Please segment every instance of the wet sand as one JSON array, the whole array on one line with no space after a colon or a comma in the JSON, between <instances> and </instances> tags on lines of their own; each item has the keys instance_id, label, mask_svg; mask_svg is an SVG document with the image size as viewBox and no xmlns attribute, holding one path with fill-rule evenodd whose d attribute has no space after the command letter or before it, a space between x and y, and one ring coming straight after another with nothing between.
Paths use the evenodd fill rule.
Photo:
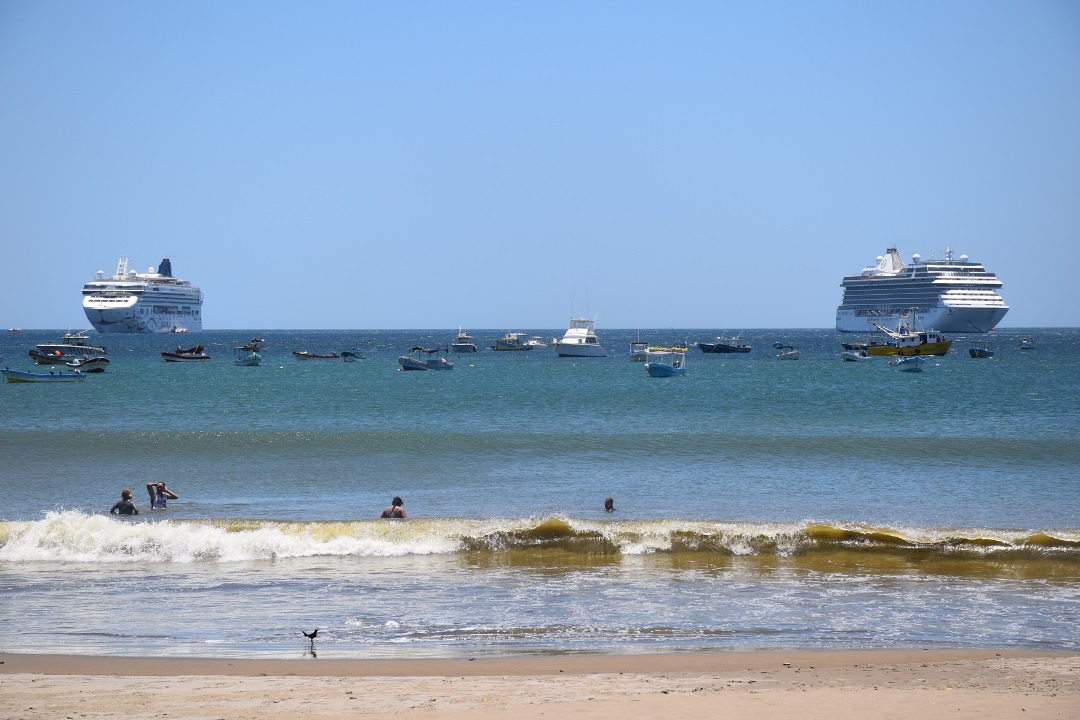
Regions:
<instances>
[{"instance_id":1,"label":"wet sand","mask_svg":"<svg viewBox=\"0 0 1080 720\"><path fill-rule=\"evenodd\" d=\"M290 660L94 657L0 653L0 716L8 718L226 718L233 720L366 717L503 719L584 718L652 719L662 715L711 718L723 713L743 713L755 718L840 718L872 715L877 718L1080 718L1080 655L1002 651L860 651L723 653L622 656L557 656L445 660L341 660L325 657Z\"/></svg>"}]
</instances>

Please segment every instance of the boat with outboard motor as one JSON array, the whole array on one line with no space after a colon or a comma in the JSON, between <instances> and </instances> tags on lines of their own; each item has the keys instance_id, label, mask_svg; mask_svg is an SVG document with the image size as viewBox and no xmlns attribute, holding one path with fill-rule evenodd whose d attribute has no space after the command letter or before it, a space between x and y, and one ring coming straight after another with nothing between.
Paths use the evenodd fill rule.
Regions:
<instances>
[{"instance_id":1,"label":"boat with outboard motor","mask_svg":"<svg viewBox=\"0 0 1080 720\"><path fill-rule=\"evenodd\" d=\"M682 376L686 374L686 349L668 349L666 350L649 350L645 364L646 375L650 377L667 377Z\"/></svg>"},{"instance_id":2,"label":"boat with outboard motor","mask_svg":"<svg viewBox=\"0 0 1080 720\"><path fill-rule=\"evenodd\" d=\"M190 348L182 348L178 346L175 351L162 351L161 355L164 361L169 362L192 362L209 361L210 355L206 353L203 345L197 345Z\"/></svg>"},{"instance_id":3,"label":"boat with outboard motor","mask_svg":"<svg viewBox=\"0 0 1080 720\"><path fill-rule=\"evenodd\" d=\"M83 373L100 373L105 371L110 362L109 358L102 356L88 356L81 359L76 359L66 363L67 367L77 370Z\"/></svg>"},{"instance_id":4,"label":"boat with outboard motor","mask_svg":"<svg viewBox=\"0 0 1080 720\"><path fill-rule=\"evenodd\" d=\"M889 361L889 365L902 372L921 372L926 361L925 357L918 355L908 355L906 356L898 356Z\"/></svg>"},{"instance_id":5,"label":"boat with outboard motor","mask_svg":"<svg viewBox=\"0 0 1080 720\"><path fill-rule=\"evenodd\" d=\"M12 383L62 382L80 382L86 379L86 374L76 370L65 372L52 369L47 373L39 373L26 371L12 370L6 368L0 371L7 382Z\"/></svg>"},{"instance_id":6,"label":"boat with outboard motor","mask_svg":"<svg viewBox=\"0 0 1080 720\"><path fill-rule=\"evenodd\" d=\"M707 353L729 354L734 353L749 353L752 348L750 344L742 341L741 334L733 337L727 337L717 336L715 342L697 342L696 345L702 352Z\"/></svg>"},{"instance_id":7,"label":"boat with outboard motor","mask_svg":"<svg viewBox=\"0 0 1080 720\"><path fill-rule=\"evenodd\" d=\"M410 371L445 370L452 370L454 365L445 357L449 352L449 348L425 348L421 346L410 347L409 355L399 356L398 361L401 370ZM441 352L444 356L440 356Z\"/></svg>"},{"instance_id":8,"label":"boat with outboard motor","mask_svg":"<svg viewBox=\"0 0 1080 720\"><path fill-rule=\"evenodd\" d=\"M341 356L336 352L332 352L328 354L322 354L307 352L309 351L293 351L291 355L300 360L322 360L337 359Z\"/></svg>"}]
</instances>

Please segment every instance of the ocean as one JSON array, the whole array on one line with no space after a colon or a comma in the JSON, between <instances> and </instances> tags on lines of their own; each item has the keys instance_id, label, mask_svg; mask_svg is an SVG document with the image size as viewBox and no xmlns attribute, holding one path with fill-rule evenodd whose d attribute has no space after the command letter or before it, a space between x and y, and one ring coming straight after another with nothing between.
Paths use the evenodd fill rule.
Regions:
<instances>
[{"instance_id":1,"label":"ocean","mask_svg":"<svg viewBox=\"0 0 1080 720\"><path fill-rule=\"evenodd\" d=\"M654 344L712 340L717 330L596 330L611 357L559 359L550 348L508 354L487 349L506 330L473 330L480 352L453 356L452 372L400 372L395 359L412 345L448 345L457 331L208 331L168 336L92 336L109 347L110 367L79 384L0 384L0 614L12 652L164 656L393 658L851 648L997 648L1080 652L1080 329L1014 329L963 338L919 373L897 373L882 357L861 364L840 361L841 342L863 339L826 330L746 330L749 355L710 355L691 348L686 377L651 378L627 354L637 336ZM0 366L31 370L28 350L64 331L0 333ZM261 367L236 367L232 349L256 335L268 341ZM162 363L160 351L203 343L213 358L205 363ZM358 362L296 360L291 351L338 352L355 346L367 357ZM180 496L163 511L150 511L146 483L161 481ZM106 514L125 486L142 512L127 520ZM394 495L402 496L408 520L377 519ZM996 352L992 359L968 358L969 344L991 338ZM800 361L777 361L774 342L799 346ZM1018 349L1023 336L1035 337L1036 350ZM549 340L560 330L522 330ZM319 627L314 645L299 633Z\"/></svg>"}]
</instances>

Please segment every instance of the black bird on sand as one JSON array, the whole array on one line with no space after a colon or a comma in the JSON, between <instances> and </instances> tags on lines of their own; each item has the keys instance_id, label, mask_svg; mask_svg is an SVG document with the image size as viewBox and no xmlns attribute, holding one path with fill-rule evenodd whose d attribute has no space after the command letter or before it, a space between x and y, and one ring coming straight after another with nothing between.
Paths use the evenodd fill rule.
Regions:
<instances>
[{"instance_id":1,"label":"black bird on sand","mask_svg":"<svg viewBox=\"0 0 1080 720\"><path fill-rule=\"evenodd\" d=\"M314 640L319 632L319 628L317 628L310 633L305 631L301 630L302 634L310 640L313 645Z\"/></svg>"}]
</instances>

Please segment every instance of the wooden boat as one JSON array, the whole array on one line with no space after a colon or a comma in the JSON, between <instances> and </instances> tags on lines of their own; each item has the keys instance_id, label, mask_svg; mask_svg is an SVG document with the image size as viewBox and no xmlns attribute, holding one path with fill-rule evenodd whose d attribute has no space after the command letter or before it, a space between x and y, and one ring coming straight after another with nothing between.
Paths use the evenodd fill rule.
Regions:
<instances>
[{"instance_id":1,"label":"wooden boat","mask_svg":"<svg viewBox=\"0 0 1080 720\"><path fill-rule=\"evenodd\" d=\"M329 354L322 354L312 353L305 351L292 351L292 355L298 359L305 360L332 359L337 359L341 357L336 351Z\"/></svg>"},{"instance_id":2,"label":"wooden boat","mask_svg":"<svg viewBox=\"0 0 1080 720\"><path fill-rule=\"evenodd\" d=\"M67 366L83 373L100 373L105 371L110 362L109 359L103 356L89 356L82 359L77 359L70 362L66 363Z\"/></svg>"},{"instance_id":3,"label":"wooden boat","mask_svg":"<svg viewBox=\"0 0 1080 720\"><path fill-rule=\"evenodd\" d=\"M86 380L86 375L78 370L73 370L69 372L58 372L51 370L47 373L39 373L6 369L0 370L6 382L13 383L52 382L80 382Z\"/></svg>"},{"instance_id":4,"label":"wooden boat","mask_svg":"<svg viewBox=\"0 0 1080 720\"><path fill-rule=\"evenodd\" d=\"M439 357L439 353L449 354L449 350L442 348L426 348L419 346L410 347L409 355L399 356L398 361L401 370L412 371L443 370L453 370L453 363L449 362L445 356Z\"/></svg>"},{"instance_id":5,"label":"wooden boat","mask_svg":"<svg viewBox=\"0 0 1080 720\"><path fill-rule=\"evenodd\" d=\"M204 351L204 346L197 345L190 348L182 348L178 346L175 351L162 351L161 355L164 361L169 362L190 362L207 361L210 359L210 355Z\"/></svg>"},{"instance_id":6,"label":"wooden boat","mask_svg":"<svg viewBox=\"0 0 1080 720\"><path fill-rule=\"evenodd\" d=\"M686 349L681 349L655 351L650 349L645 365L646 375L650 377L671 377L685 375L687 371L686 364Z\"/></svg>"},{"instance_id":7,"label":"wooden boat","mask_svg":"<svg viewBox=\"0 0 1080 720\"><path fill-rule=\"evenodd\" d=\"M987 342L983 343L973 343L968 351L971 358L976 358L985 359L994 357L994 352L992 342Z\"/></svg>"},{"instance_id":8,"label":"wooden boat","mask_svg":"<svg viewBox=\"0 0 1080 720\"><path fill-rule=\"evenodd\" d=\"M890 337L892 341L882 344L869 344L866 349L869 355L880 356L901 355L905 356L920 355L929 355L942 356L946 354L953 343L943 335L933 330L916 331L912 325L917 319L914 307L910 311L901 315L896 330L892 330L872 321L869 323Z\"/></svg>"},{"instance_id":9,"label":"wooden boat","mask_svg":"<svg viewBox=\"0 0 1080 720\"><path fill-rule=\"evenodd\" d=\"M496 341L491 350L500 351L529 351L533 350L534 346L528 343L529 334L521 332L509 332L505 335Z\"/></svg>"}]
</instances>

